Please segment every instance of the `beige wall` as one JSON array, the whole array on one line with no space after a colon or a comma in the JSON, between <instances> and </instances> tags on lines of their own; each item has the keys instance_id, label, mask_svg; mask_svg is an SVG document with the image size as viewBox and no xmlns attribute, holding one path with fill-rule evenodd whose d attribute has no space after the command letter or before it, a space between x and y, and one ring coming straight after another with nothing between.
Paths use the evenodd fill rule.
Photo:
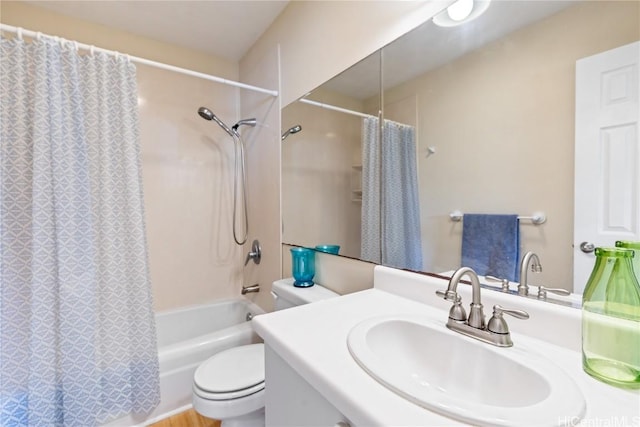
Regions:
<instances>
[{"instance_id":1,"label":"beige wall","mask_svg":"<svg viewBox=\"0 0 640 427\"><path fill-rule=\"evenodd\" d=\"M119 51L127 54L215 75L234 80L238 78L238 64L200 52L158 41L123 31L58 14L45 9L33 6L21 1L1 0L0 5L0 22L6 24L61 37L110 50Z\"/></svg>"},{"instance_id":2,"label":"beige wall","mask_svg":"<svg viewBox=\"0 0 640 427\"><path fill-rule=\"evenodd\" d=\"M287 105L413 28L419 25L453 2L453 0L407 1L375 1L292 1L283 12L243 59L240 64L242 71L251 68L256 57L260 57L273 46L280 45L282 86L281 91L281 104Z\"/></svg>"},{"instance_id":3,"label":"beige wall","mask_svg":"<svg viewBox=\"0 0 640 427\"><path fill-rule=\"evenodd\" d=\"M282 112L283 130L297 124L302 126L302 132L290 135L282 144L282 169L283 241L310 247L320 244L340 244L340 254L358 258L360 254L361 209L360 194L352 192L361 188L361 118L354 116L297 102L284 108ZM314 91L312 100L358 111L362 111L362 103L331 93Z\"/></svg>"},{"instance_id":4,"label":"beige wall","mask_svg":"<svg viewBox=\"0 0 640 427\"><path fill-rule=\"evenodd\" d=\"M447 214L456 209L469 213L513 213L529 215L536 211L546 211L548 222L538 227L522 221L521 230L521 251L533 250L541 255L544 272L531 281L572 289L573 198L574 92L575 60L640 39L640 2L618 2L585 2L508 36L441 68L428 73L385 94L385 102L393 105L397 111L410 106L404 116L393 119L410 122L418 115L419 169L422 233L426 269L435 272L454 269L460 266L462 223L452 223ZM425 155L428 146L435 146L438 152L429 158Z\"/></svg>"},{"instance_id":5,"label":"beige wall","mask_svg":"<svg viewBox=\"0 0 640 427\"><path fill-rule=\"evenodd\" d=\"M292 1L274 23L262 36L240 62L241 81L270 88L276 83L280 86L280 107L287 105L411 29L417 26L452 2L452 0L426 2L369 1L365 2L339 1ZM250 154L252 163L265 165L251 177L251 185L263 192L252 191L252 205L258 200L269 201L264 205L255 207L262 213L257 223L258 231L264 230L260 239L264 248L278 248L276 253L265 250L262 265L253 267L249 275L261 284L262 289L259 295L253 297L266 308L270 308L269 290L273 281L283 276L290 276L290 266L282 268L281 206L275 210L274 201L280 201L281 174L280 137L261 143L270 150L257 150ZM355 273L347 277L359 276L360 280L351 280L352 283L370 283L368 273L358 276L358 272L368 271L368 264L363 268L359 261L345 259L345 262L328 263L321 277L338 282L351 265ZM261 68L265 61L276 50L280 58L280 72L277 78L268 73L262 75ZM277 124L278 136L284 126ZM287 252L284 262L291 256Z\"/></svg>"},{"instance_id":6,"label":"beige wall","mask_svg":"<svg viewBox=\"0 0 640 427\"><path fill-rule=\"evenodd\" d=\"M280 107L289 103L417 25L449 4L451 0L423 2L372 1L368 2L295 1L291 3L238 65L194 51L56 14L24 3L3 0L0 4L0 20L4 23L59 36L85 43L264 87L281 89L281 97L277 99L222 91L211 82L210 89L174 76L165 79L139 66L142 97L154 102L158 95L164 106L149 106L150 116L141 110L143 137L143 159L151 264L156 310L186 305L237 294L240 284L261 283L262 293L250 296L266 308L270 307L269 284L282 276L282 261L280 221ZM229 194L214 194L229 190L220 186L230 179L228 168L211 170L229 157L227 138L211 125L197 118L194 111L201 103L210 106L228 122L255 115L260 124L258 128L244 131L248 147L250 241L259 237L264 249L262 264L240 268L249 247L231 249L226 245L230 240ZM161 86L172 86L179 92L161 95L153 93ZM169 177L176 177L182 183L167 189ZM185 101L174 101L179 94L185 95ZM200 199L198 207L185 204ZM183 84L195 92L180 91ZM188 167L190 161L197 164L195 171ZM183 102L185 106L178 112L174 109ZM213 175L212 181L197 183ZM187 244L193 239L197 241L192 248ZM165 113L158 113L157 108L166 108ZM178 254L172 247L186 251Z\"/></svg>"},{"instance_id":7,"label":"beige wall","mask_svg":"<svg viewBox=\"0 0 640 427\"><path fill-rule=\"evenodd\" d=\"M248 253L254 239L259 240L262 248L262 258L259 266L252 262L244 267L243 284L248 285L258 283L261 289L259 293L248 294L247 296L266 310L271 311L274 303L270 293L272 283L281 277L281 234L279 225L281 216L280 201L280 99L249 91L244 91L241 100L243 118L256 117L259 123L254 129L240 128L241 134L246 135L249 221L249 238L243 249L243 257ZM279 76L279 54L277 46L273 46L256 59L254 66L241 70L241 80L258 86L272 89L278 88Z\"/></svg>"},{"instance_id":8,"label":"beige wall","mask_svg":"<svg viewBox=\"0 0 640 427\"><path fill-rule=\"evenodd\" d=\"M233 123L238 115L239 91L230 87L138 64L137 68L139 89L142 165L150 268L155 310L159 311L238 295L242 276L242 250L233 243L231 232L232 181L233 145L228 135L217 126L198 117L196 111L200 105L208 106L227 122ZM2 22L134 55L235 79L238 73L237 65L202 53L191 51L56 14L20 3L2 1Z\"/></svg>"},{"instance_id":9,"label":"beige wall","mask_svg":"<svg viewBox=\"0 0 640 427\"><path fill-rule=\"evenodd\" d=\"M317 252L315 255L315 261L316 273L313 280L315 283L328 288L341 295L356 292L373 287L373 277L375 264L368 262L350 258ZM292 277L292 263L290 250L292 246L285 244L282 247L283 269L283 277Z\"/></svg>"}]
</instances>

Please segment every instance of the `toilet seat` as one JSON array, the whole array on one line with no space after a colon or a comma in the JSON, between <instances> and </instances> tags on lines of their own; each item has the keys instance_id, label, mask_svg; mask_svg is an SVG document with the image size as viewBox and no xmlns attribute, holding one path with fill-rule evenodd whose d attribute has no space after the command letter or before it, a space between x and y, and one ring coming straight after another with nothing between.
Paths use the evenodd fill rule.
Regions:
<instances>
[{"instance_id":1,"label":"toilet seat","mask_svg":"<svg viewBox=\"0 0 640 427\"><path fill-rule=\"evenodd\" d=\"M207 400L228 400L237 399L254 394L264 389L264 343L258 343L236 347L220 352L208 359L197 368L194 377L194 393Z\"/></svg>"},{"instance_id":2,"label":"toilet seat","mask_svg":"<svg viewBox=\"0 0 640 427\"><path fill-rule=\"evenodd\" d=\"M195 384L193 388L194 393L203 398L203 399L220 401L237 399L248 396L263 390L265 386L263 382L246 389L234 391L233 392L221 393L209 392L198 387Z\"/></svg>"}]
</instances>

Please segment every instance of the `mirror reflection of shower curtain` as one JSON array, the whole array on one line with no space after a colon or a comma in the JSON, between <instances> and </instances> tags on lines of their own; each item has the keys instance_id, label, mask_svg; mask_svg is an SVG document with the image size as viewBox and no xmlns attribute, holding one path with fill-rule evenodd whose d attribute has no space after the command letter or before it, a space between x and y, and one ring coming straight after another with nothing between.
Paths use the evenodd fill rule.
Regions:
<instances>
[{"instance_id":1,"label":"mirror reflection of shower curtain","mask_svg":"<svg viewBox=\"0 0 640 427\"><path fill-rule=\"evenodd\" d=\"M384 121L383 140L381 145L378 129L378 118L363 118L362 135L363 164L362 225L361 255L362 259L393 267L417 270L422 270L422 255L417 175L417 165L414 127L387 120Z\"/></svg>"}]
</instances>

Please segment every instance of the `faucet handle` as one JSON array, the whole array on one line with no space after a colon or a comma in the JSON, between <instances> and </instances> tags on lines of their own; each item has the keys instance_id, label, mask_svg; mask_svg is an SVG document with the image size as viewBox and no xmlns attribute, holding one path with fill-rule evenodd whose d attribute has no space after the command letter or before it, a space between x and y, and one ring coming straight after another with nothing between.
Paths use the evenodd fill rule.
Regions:
<instances>
[{"instance_id":1,"label":"faucet handle","mask_svg":"<svg viewBox=\"0 0 640 427\"><path fill-rule=\"evenodd\" d=\"M460 302L461 301L461 297L460 296L457 292L450 291L436 290L436 295L443 298L448 301L456 302Z\"/></svg>"},{"instance_id":2,"label":"faucet handle","mask_svg":"<svg viewBox=\"0 0 640 427\"><path fill-rule=\"evenodd\" d=\"M467 320L467 316L465 310L461 304L461 296L457 292L446 290L448 291L437 290L435 294L441 297L448 301L453 301L453 305L449 312L449 318L453 320L463 322Z\"/></svg>"},{"instance_id":3,"label":"faucet handle","mask_svg":"<svg viewBox=\"0 0 640 427\"><path fill-rule=\"evenodd\" d=\"M246 259L245 260L244 267L245 265L246 267L250 260L253 260L255 264L260 264L262 252L260 244L258 240L254 240L252 244L252 248L251 250L247 255Z\"/></svg>"},{"instance_id":4,"label":"faucet handle","mask_svg":"<svg viewBox=\"0 0 640 427\"><path fill-rule=\"evenodd\" d=\"M503 292L508 292L509 290L509 280L507 279L502 279L494 276L488 275L486 275L485 278L487 281L496 282L501 282L501 287Z\"/></svg>"},{"instance_id":5,"label":"faucet handle","mask_svg":"<svg viewBox=\"0 0 640 427\"><path fill-rule=\"evenodd\" d=\"M569 296L571 294L568 290L560 288L548 288L544 286L538 286L538 292L537 297L540 299L546 299L547 297L547 292L550 292L559 295L565 296Z\"/></svg>"},{"instance_id":6,"label":"faucet handle","mask_svg":"<svg viewBox=\"0 0 640 427\"><path fill-rule=\"evenodd\" d=\"M504 313L520 319L527 319L530 317L528 313L526 311L514 309L508 309L503 307L499 305L494 305L493 309L494 311L494 315Z\"/></svg>"},{"instance_id":7,"label":"faucet handle","mask_svg":"<svg viewBox=\"0 0 640 427\"><path fill-rule=\"evenodd\" d=\"M493 315L489 321L487 325L487 329L491 332L501 334L508 334L509 332L508 326L502 315L507 314L520 319L528 319L530 315L526 312L521 310L512 309L508 309L503 307L499 305L494 305L493 310Z\"/></svg>"}]
</instances>

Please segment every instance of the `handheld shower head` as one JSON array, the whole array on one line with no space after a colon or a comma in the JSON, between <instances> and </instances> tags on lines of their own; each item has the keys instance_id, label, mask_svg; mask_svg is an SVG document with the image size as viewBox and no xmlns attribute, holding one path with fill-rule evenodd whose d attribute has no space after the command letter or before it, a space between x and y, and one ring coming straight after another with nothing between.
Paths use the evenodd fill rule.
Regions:
<instances>
[{"instance_id":1,"label":"handheld shower head","mask_svg":"<svg viewBox=\"0 0 640 427\"><path fill-rule=\"evenodd\" d=\"M205 107L200 107L198 110L198 114L204 119L215 122L222 128L231 136L233 137L234 135L230 128L216 116L212 111Z\"/></svg>"},{"instance_id":2,"label":"handheld shower head","mask_svg":"<svg viewBox=\"0 0 640 427\"><path fill-rule=\"evenodd\" d=\"M247 209L247 181L245 167L245 154L244 145L240 136L237 131L237 128L242 125L256 126L256 118L241 120L235 124L231 129L215 115L212 111L205 107L198 108L198 114L204 119L215 122L222 128L232 137L234 144L234 173L233 196L233 223L232 230L234 241L239 245L244 244L247 240L249 224ZM238 206L238 198L239 188L242 192L242 204L244 211L244 236L238 239L236 223L237 219L236 210Z\"/></svg>"},{"instance_id":3,"label":"handheld shower head","mask_svg":"<svg viewBox=\"0 0 640 427\"><path fill-rule=\"evenodd\" d=\"M204 107L200 107L198 110L198 114L204 119L209 120L213 120L213 117L214 115L208 108Z\"/></svg>"},{"instance_id":4,"label":"handheld shower head","mask_svg":"<svg viewBox=\"0 0 640 427\"><path fill-rule=\"evenodd\" d=\"M301 125L295 125L283 133L281 137L281 140L285 140L290 134L294 134L300 132L302 129Z\"/></svg>"},{"instance_id":5,"label":"handheld shower head","mask_svg":"<svg viewBox=\"0 0 640 427\"><path fill-rule=\"evenodd\" d=\"M255 127L257 123L257 122L256 118L251 118L247 119L244 119L239 121L232 127L233 131L237 131L238 127L244 125Z\"/></svg>"}]
</instances>

